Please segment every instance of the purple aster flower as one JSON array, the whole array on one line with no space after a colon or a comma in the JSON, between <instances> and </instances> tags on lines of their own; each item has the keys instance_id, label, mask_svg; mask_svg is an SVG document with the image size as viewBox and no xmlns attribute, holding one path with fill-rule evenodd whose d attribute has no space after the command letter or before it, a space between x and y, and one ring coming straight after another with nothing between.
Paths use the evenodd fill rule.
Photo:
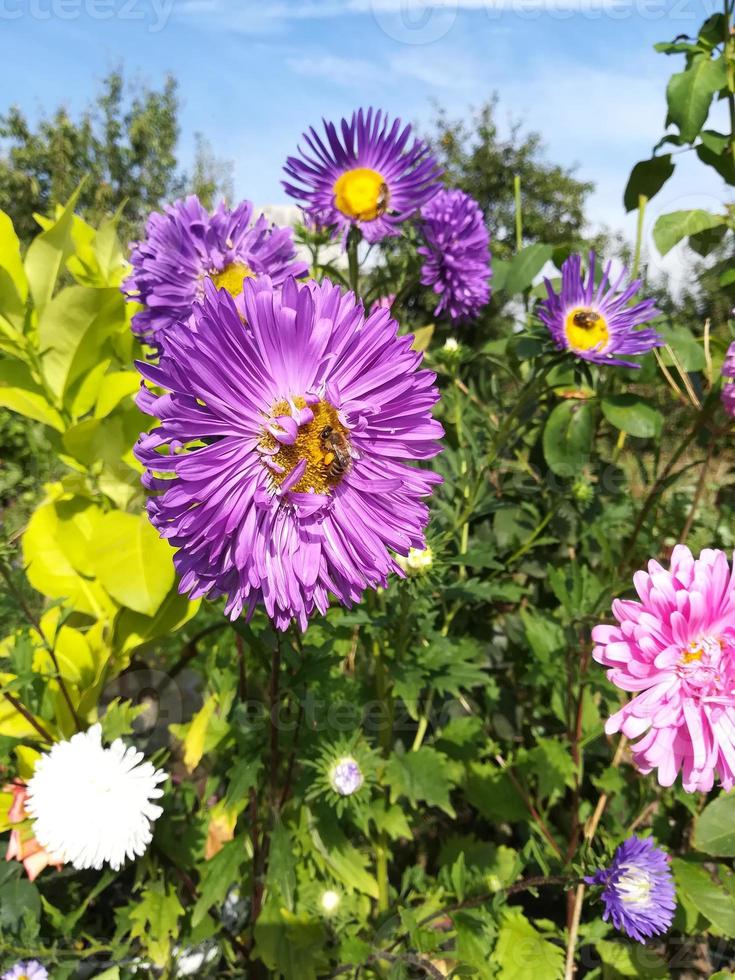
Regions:
<instances>
[{"instance_id":1,"label":"purple aster flower","mask_svg":"<svg viewBox=\"0 0 735 980\"><path fill-rule=\"evenodd\" d=\"M489 280L491 276L489 245L489 236L480 207L474 199L460 190L440 190L421 210L422 230L426 244L417 250L425 259L421 272L421 283L430 286L439 297L439 302L434 312L436 316L447 314L453 325L473 319L488 302L490 297Z\"/></svg>"},{"instance_id":2,"label":"purple aster flower","mask_svg":"<svg viewBox=\"0 0 735 980\"><path fill-rule=\"evenodd\" d=\"M390 121L382 111L370 109L353 113L350 121L341 120L341 138L334 123L324 121L326 141L312 127L304 134L307 150L299 149L300 157L288 157L284 170L295 183L283 182L284 190L301 202L312 222L332 227L342 236L354 225L359 228L367 241L376 242L386 237L399 234L399 224L414 215L439 189L438 179L441 171L427 144L417 138L411 139L411 126L401 128L401 120Z\"/></svg>"},{"instance_id":3,"label":"purple aster flower","mask_svg":"<svg viewBox=\"0 0 735 980\"><path fill-rule=\"evenodd\" d=\"M2 974L1 980L48 980L49 974L39 961L35 960L28 960L17 963L9 970Z\"/></svg>"},{"instance_id":4,"label":"purple aster flower","mask_svg":"<svg viewBox=\"0 0 735 980\"><path fill-rule=\"evenodd\" d=\"M204 282L209 279L235 296L240 295L244 278L267 274L277 286L289 276L302 276L308 272L308 265L297 260L291 229L272 226L262 213L253 224L253 204L244 200L232 211L222 202L210 215L194 194L167 207L164 213L152 213L147 222L145 239L133 244L131 255L133 271L123 285L128 298L144 304L147 308L133 317L132 329L141 339L159 344L164 340L166 332L175 322L189 318L194 302L203 296Z\"/></svg>"},{"instance_id":5,"label":"purple aster flower","mask_svg":"<svg viewBox=\"0 0 735 980\"><path fill-rule=\"evenodd\" d=\"M227 595L226 612L233 619L262 602L278 628L285 629L293 616L304 630L313 611L326 612L330 592L346 605L359 601L364 588L384 585L390 572L402 573L390 552L406 555L411 547L424 547L428 508L422 500L442 478L411 463L437 455L443 427L431 417L431 407L438 399L434 374L418 368L422 356L411 349L411 336L397 336L397 324L383 308L366 317L362 305L329 281L300 283L290 278L279 291L266 276L245 280L240 308L229 294L207 282L203 303L194 305L194 330L181 323L170 328L159 365L138 363L144 378L168 392L159 396L143 387L138 399L142 410L161 419L161 425L139 439L135 452L147 468L144 484L160 493L148 502L151 522L178 550L174 560L181 577L179 590L194 597Z\"/></svg>"},{"instance_id":6,"label":"purple aster flower","mask_svg":"<svg viewBox=\"0 0 735 980\"><path fill-rule=\"evenodd\" d=\"M721 371L724 381L722 389L722 401L725 409L729 415L735 417L735 384L731 383L735 380L735 342L732 342L728 349Z\"/></svg>"},{"instance_id":7,"label":"purple aster flower","mask_svg":"<svg viewBox=\"0 0 735 980\"><path fill-rule=\"evenodd\" d=\"M585 878L586 883L604 886L601 898L605 906L603 918L606 922L611 918L615 928L626 933L629 937L642 943L649 937L663 933L670 928L676 907L675 890L668 856L666 852L656 847L652 838L640 838L634 835L629 838L616 849L611 865L607 868L598 870L593 876Z\"/></svg>"},{"instance_id":8,"label":"purple aster flower","mask_svg":"<svg viewBox=\"0 0 735 980\"><path fill-rule=\"evenodd\" d=\"M364 778L359 765L353 757L343 757L337 761L330 774L330 783L334 791L342 796L351 796L363 786Z\"/></svg>"},{"instance_id":9,"label":"purple aster flower","mask_svg":"<svg viewBox=\"0 0 735 980\"><path fill-rule=\"evenodd\" d=\"M549 330L558 348L570 350L579 357L596 363L636 368L641 366L637 363L621 359L621 356L644 354L665 343L653 328L636 329L641 325L655 318L659 313L653 299L646 299L633 306L627 305L640 289L642 281L636 280L624 286L628 270L623 271L614 283L610 283L610 262L606 267L599 285L595 287L595 270L596 258L593 251L589 258L589 272L585 282L580 255L572 255L563 263L561 291L558 296L547 278L545 282L548 295L538 306L538 316Z\"/></svg>"}]
</instances>

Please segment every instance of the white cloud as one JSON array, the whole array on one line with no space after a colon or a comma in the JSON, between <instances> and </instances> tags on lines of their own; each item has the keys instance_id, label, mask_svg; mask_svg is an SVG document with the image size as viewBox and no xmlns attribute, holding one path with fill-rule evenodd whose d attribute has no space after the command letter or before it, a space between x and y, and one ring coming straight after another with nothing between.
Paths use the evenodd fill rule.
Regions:
<instances>
[{"instance_id":1,"label":"white cloud","mask_svg":"<svg viewBox=\"0 0 735 980\"><path fill-rule=\"evenodd\" d=\"M326 79L337 85L360 86L385 82L385 73L378 64L368 61L327 54L288 56L286 63L290 70L299 75Z\"/></svg>"}]
</instances>

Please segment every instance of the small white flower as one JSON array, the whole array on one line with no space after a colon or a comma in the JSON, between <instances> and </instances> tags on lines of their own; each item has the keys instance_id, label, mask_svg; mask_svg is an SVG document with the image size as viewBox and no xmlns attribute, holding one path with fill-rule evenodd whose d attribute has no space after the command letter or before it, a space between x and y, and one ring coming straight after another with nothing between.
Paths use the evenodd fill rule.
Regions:
<instances>
[{"instance_id":1,"label":"small white flower","mask_svg":"<svg viewBox=\"0 0 735 980\"><path fill-rule=\"evenodd\" d=\"M333 790L341 796L350 796L357 792L361 787L364 781L364 777L356 760L349 755L338 760L332 769L330 775L330 782Z\"/></svg>"},{"instance_id":2,"label":"small white flower","mask_svg":"<svg viewBox=\"0 0 735 980\"><path fill-rule=\"evenodd\" d=\"M326 890L321 897L321 906L324 912L329 915L335 912L339 905L341 900L339 893L333 890Z\"/></svg>"},{"instance_id":3,"label":"small white flower","mask_svg":"<svg viewBox=\"0 0 735 980\"><path fill-rule=\"evenodd\" d=\"M151 825L162 813L162 808L150 801L161 796L163 792L157 785L168 777L144 759L143 754L117 738L108 749L101 745L101 725L96 724L87 731L73 736L70 740L57 743L39 759L28 785L26 809L33 819L33 830L36 838L56 859L71 864L78 869L92 868L100 869L106 861L115 871L128 859L144 854L152 836Z\"/></svg>"},{"instance_id":4,"label":"small white flower","mask_svg":"<svg viewBox=\"0 0 735 980\"><path fill-rule=\"evenodd\" d=\"M452 337L448 337L443 346L443 350L448 354L453 354L459 351L459 343L456 338Z\"/></svg>"},{"instance_id":5,"label":"small white flower","mask_svg":"<svg viewBox=\"0 0 735 980\"><path fill-rule=\"evenodd\" d=\"M409 552L407 556L396 556L396 561L405 572L410 576L414 576L422 574L431 569L433 562L433 553L430 547L420 549L410 548Z\"/></svg>"}]
</instances>

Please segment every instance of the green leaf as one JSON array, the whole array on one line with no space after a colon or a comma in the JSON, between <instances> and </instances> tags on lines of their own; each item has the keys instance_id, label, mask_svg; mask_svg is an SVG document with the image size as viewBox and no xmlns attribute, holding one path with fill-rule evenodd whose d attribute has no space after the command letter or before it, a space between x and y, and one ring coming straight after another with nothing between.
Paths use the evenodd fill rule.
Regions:
<instances>
[{"instance_id":1,"label":"green leaf","mask_svg":"<svg viewBox=\"0 0 735 980\"><path fill-rule=\"evenodd\" d=\"M694 845L697 849L710 855L722 857L735 857L735 793L723 793L705 808L697 819L694 837Z\"/></svg>"},{"instance_id":2,"label":"green leaf","mask_svg":"<svg viewBox=\"0 0 735 980\"><path fill-rule=\"evenodd\" d=\"M75 380L100 360L102 346L109 336L124 329L126 324L123 294L116 288L102 289L80 286L71 286L61 291L44 309L39 318L39 343L42 353L43 372L49 386L56 396L62 397Z\"/></svg>"},{"instance_id":3,"label":"green leaf","mask_svg":"<svg viewBox=\"0 0 735 980\"><path fill-rule=\"evenodd\" d=\"M495 765L488 763L474 763L470 765L466 790L466 795L470 803L488 820L494 822L515 822L523 820L529 815L525 805L507 773Z\"/></svg>"},{"instance_id":4,"label":"green leaf","mask_svg":"<svg viewBox=\"0 0 735 980\"><path fill-rule=\"evenodd\" d=\"M171 548L167 542L159 537L145 515L136 515L114 511L102 516L96 530L97 557L95 563L95 571L103 587L121 604L137 612L150 616L154 615L172 587L175 577Z\"/></svg>"},{"instance_id":5,"label":"green leaf","mask_svg":"<svg viewBox=\"0 0 735 980\"><path fill-rule=\"evenodd\" d=\"M587 462L592 448L593 430L593 413L590 404L573 401L564 401L555 407L548 419L543 434L543 450L546 461L552 471L559 476L570 478L578 473Z\"/></svg>"},{"instance_id":6,"label":"green leaf","mask_svg":"<svg viewBox=\"0 0 735 980\"><path fill-rule=\"evenodd\" d=\"M551 246L535 243L524 248L511 260L504 286L504 291L511 295L522 293L532 285L534 280L552 256L553 250Z\"/></svg>"},{"instance_id":7,"label":"green leaf","mask_svg":"<svg viewBox=\"0 0 735 980\"><path fill-rule=\"evenodd\" d=\"M140 389L140 376L134 371L119 371L105 375L102 380L94 412L95 418L100 419L108 415L122 400Z\"/></svg>"},{"instance_id":8,"label":"green leaf","mask_svg":"<svg viewBox=\"0 0 735 980\"><path fill-rule=\"evenodd\" d=\"M60 432L64 430L64 422L57 410L50 404L42 387L35 382L28 367L20 361L6 360L0 362L0 405L26 417L42 423Z\"/></svg>"},{"instance_id":9,"label":"green leaf","mask_svg":"<svg viewBox=\"0 0 735 980\"><path fill-rule=\"evenodd\" d=\"M386 768L385 778L390 787L390 797L393 804L401 796L405 796L413 807L420 801L430 806L437 806L451 817L456 816L449 797L452 786L448 762L444 756L431 747L423 746L418 751L391 755Z\"/></svg>"},{"instance_id":10,"label":"green leaf","mask_svg":"<svg viewBox=\"0 0 735 980\"><path fill-rule=\"evenodd\" d=\"M629 977L644 980L656 978L665 978L669 976L666 962L657 952L641 944L629 944L623 941L596 940L595 948L603 963L603 980L618 980Z\"/></svg>"},{"instance_id":11,"label":"green leaf","mask_svg":"<svg viewBox=\"0 0 735 980\"><path fill-rule=\"evenodd\" d=\"M3 868L0 872L0 932L6 931L18 934L23 926L27 916L37 921L41 913L41 905L39 893L37 887L29 881L20 877L21 865L13 862Z\"/></svg>"},{"instance_id":12,"label":"green leaf","mask_svg":"<svg viewBox=\"0 0 735 980\"><path fill-rule=\"evenodd\" d=\"M643 195L650 200L657 194L674 173L675 167L671 154L667 154L637 163L631 173L624 194L624 203L627 213L637 209L639 205L639 196Z\"/></svg>"},{"instance_id":13,"label":"green leaf","mask_svg":"<svg viewBox=\"0 0 735 980\"><path fill-rule=\"evenodd\" d=\"M367 856L351 844L337 822L333 811L328 810L324 807L314 808L309 815L309 829L315 852L332 875L351 891L358 891L377 900L378 894L378 887L376 879L368 870L369 862Z\"/></svg>"},{"instance_id":14,"label":"green leaf","mask_svg":"<svg viewBox=\"0 0 735 980\"><path fill-rule=\"evenodd\" d=\"M731 894L713 880L708 870L702 865L674 857L672 864L678 892L681 899L689 902L718 929L726 936L731 937L735 936L735 903Z\"/></svg>"},{"instance_id":15,"label":"green leaf","mask_svg":"<svg viewBox=\"0 0 735 980\"><path fill-rule=\"evenodd\" d=\"M665 255L677 244L685 238L698 233L726 223L726 216L713 214L702 210L690 210L673 212L660 217L655 224L653 234L655 243L661 255Z\"/></svg>"},{"instance_id":16,"label":"green leaf","mask_svg":"<svg viewBox=\"0 0 735 980\"><path fill-rule=\"evenodd\" d=\"M230 888L241 881L246 856L243 837L237 837L227 842L217 854L203 865L200 871L199 896L192 912L192 926L196 927L204 918L212 906L221 904L225 899Z\"/></svg>"},{"instance_id":17,"label":"green leaf","mask_svg":"<svg viewBox=\"0 0 735 980\"><path fill-rule=\"evenodd\" d=\"M645 400L635 395L628 394L610 396L602 400L602 412L607 421L616 428L638 438L647 438L656 437L660 434L663 422L663 418L660 412Z\"/></svg>"},{"instance_id":18,"label":"green leaf","mask_svg":"<svg viewBox=\"0 0 735 980\"><path fill-rule=\"evenodd\" d=\"M683 139L689 143L693 143L707 120L714 95L727 84L726 60L722 57L713 60L706 53L694 57L690 66L685 71L672 76L667 87L667 100L670 120L677 126Z\"/></svg>"},{"instance_id":19,"label":"green leaf","mask_svg":"<svg viewBox=\"0 0 735 980\"><path fill-rule=\"evenodd\" d=\"M82 186L81 184L74 193L58 218L45 230L34 239L29 247L25 261L25 269L32 297L37 310L41 314L52 296L59 275L66 260L73 250L72 231L74 211Z\"/></svg>"},{"instance_id":20,"label":"green leaf","mask_svg":"<svg viewBox=\"0 0 735 980\"><path fill-rule=\"evenodd\" d=\"M153 881L143 890L142 894L135 902L130 912L130 920L133 924L130 937L140 939L149 956L157 966L162 967L169 961L172 942L178 933L178 921L184 915L184 910L174 889L161 881Z\"/></svg>"},{"instance_id":21,"label":"green leaf","mask_svg":"<svg viewBox=\"0 0 735 980\"><path fill-rule=\"evenodd\" d=\"M25 301L28 293L28 284L20 253L20 243L10 218L5 212L0 211L0 267L7 271L21 300Z\"/></svg>"},{"instance_id":22,"label":"green leaf","mask_svg":"<svg viewBox=\"0 0 735 980\"><path fill-rule=\"evenodd\" d=\"M29 581L40 593L55 599L66 599L75 610L90 614L97 618L105 618L114 612L117 608L98 582L83 574L89 557L82 555L70 524L76 519L77 509L70 512L70 501L50 501L37 508L30 520L22 540L23 554Z\"/></svg>"},{"instance_id":23,"label":"green leaf","mask_svg":"<svg viewBox=\"0 0 735 980\"><path fill-rule=\"evenodd\" d=\"M504 910L503 919L494 953L494 959L499 967L498 980L555 980L562 977L564 972L564 952L562 948L551 943L542 936L516 907Z\"/></svg>"}]
</instances>

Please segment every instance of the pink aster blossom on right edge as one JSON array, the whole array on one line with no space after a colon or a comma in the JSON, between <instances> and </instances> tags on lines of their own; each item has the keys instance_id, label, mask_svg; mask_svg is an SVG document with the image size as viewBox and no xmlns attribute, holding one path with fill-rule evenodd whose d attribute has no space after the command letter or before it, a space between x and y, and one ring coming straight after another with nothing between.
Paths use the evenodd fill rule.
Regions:
<instances>
[{"instance_id":1,"label":"pink aster blossom on right edge","mask_svg":"<svg viewBox=\"0 0 735 980\"><path fill-rule=\"evenodd\" d=\"M656 770L660 785L671 786L681 771L686 792L709 792L717 776L726 791L735 786L735 579L725 552L706 548L696 560L686 546L678 545L673 550L669 571L655 561L649 562L648 572L638 570L633 579L640 600L615 600L612 611L619 625L597 625L592 632L595 660L608 667L608 678L620 689L636 695L607 721L606 733L620 732L636 741L632 746L634 763L643 774Z\"/></svg>"}]
</instances>

